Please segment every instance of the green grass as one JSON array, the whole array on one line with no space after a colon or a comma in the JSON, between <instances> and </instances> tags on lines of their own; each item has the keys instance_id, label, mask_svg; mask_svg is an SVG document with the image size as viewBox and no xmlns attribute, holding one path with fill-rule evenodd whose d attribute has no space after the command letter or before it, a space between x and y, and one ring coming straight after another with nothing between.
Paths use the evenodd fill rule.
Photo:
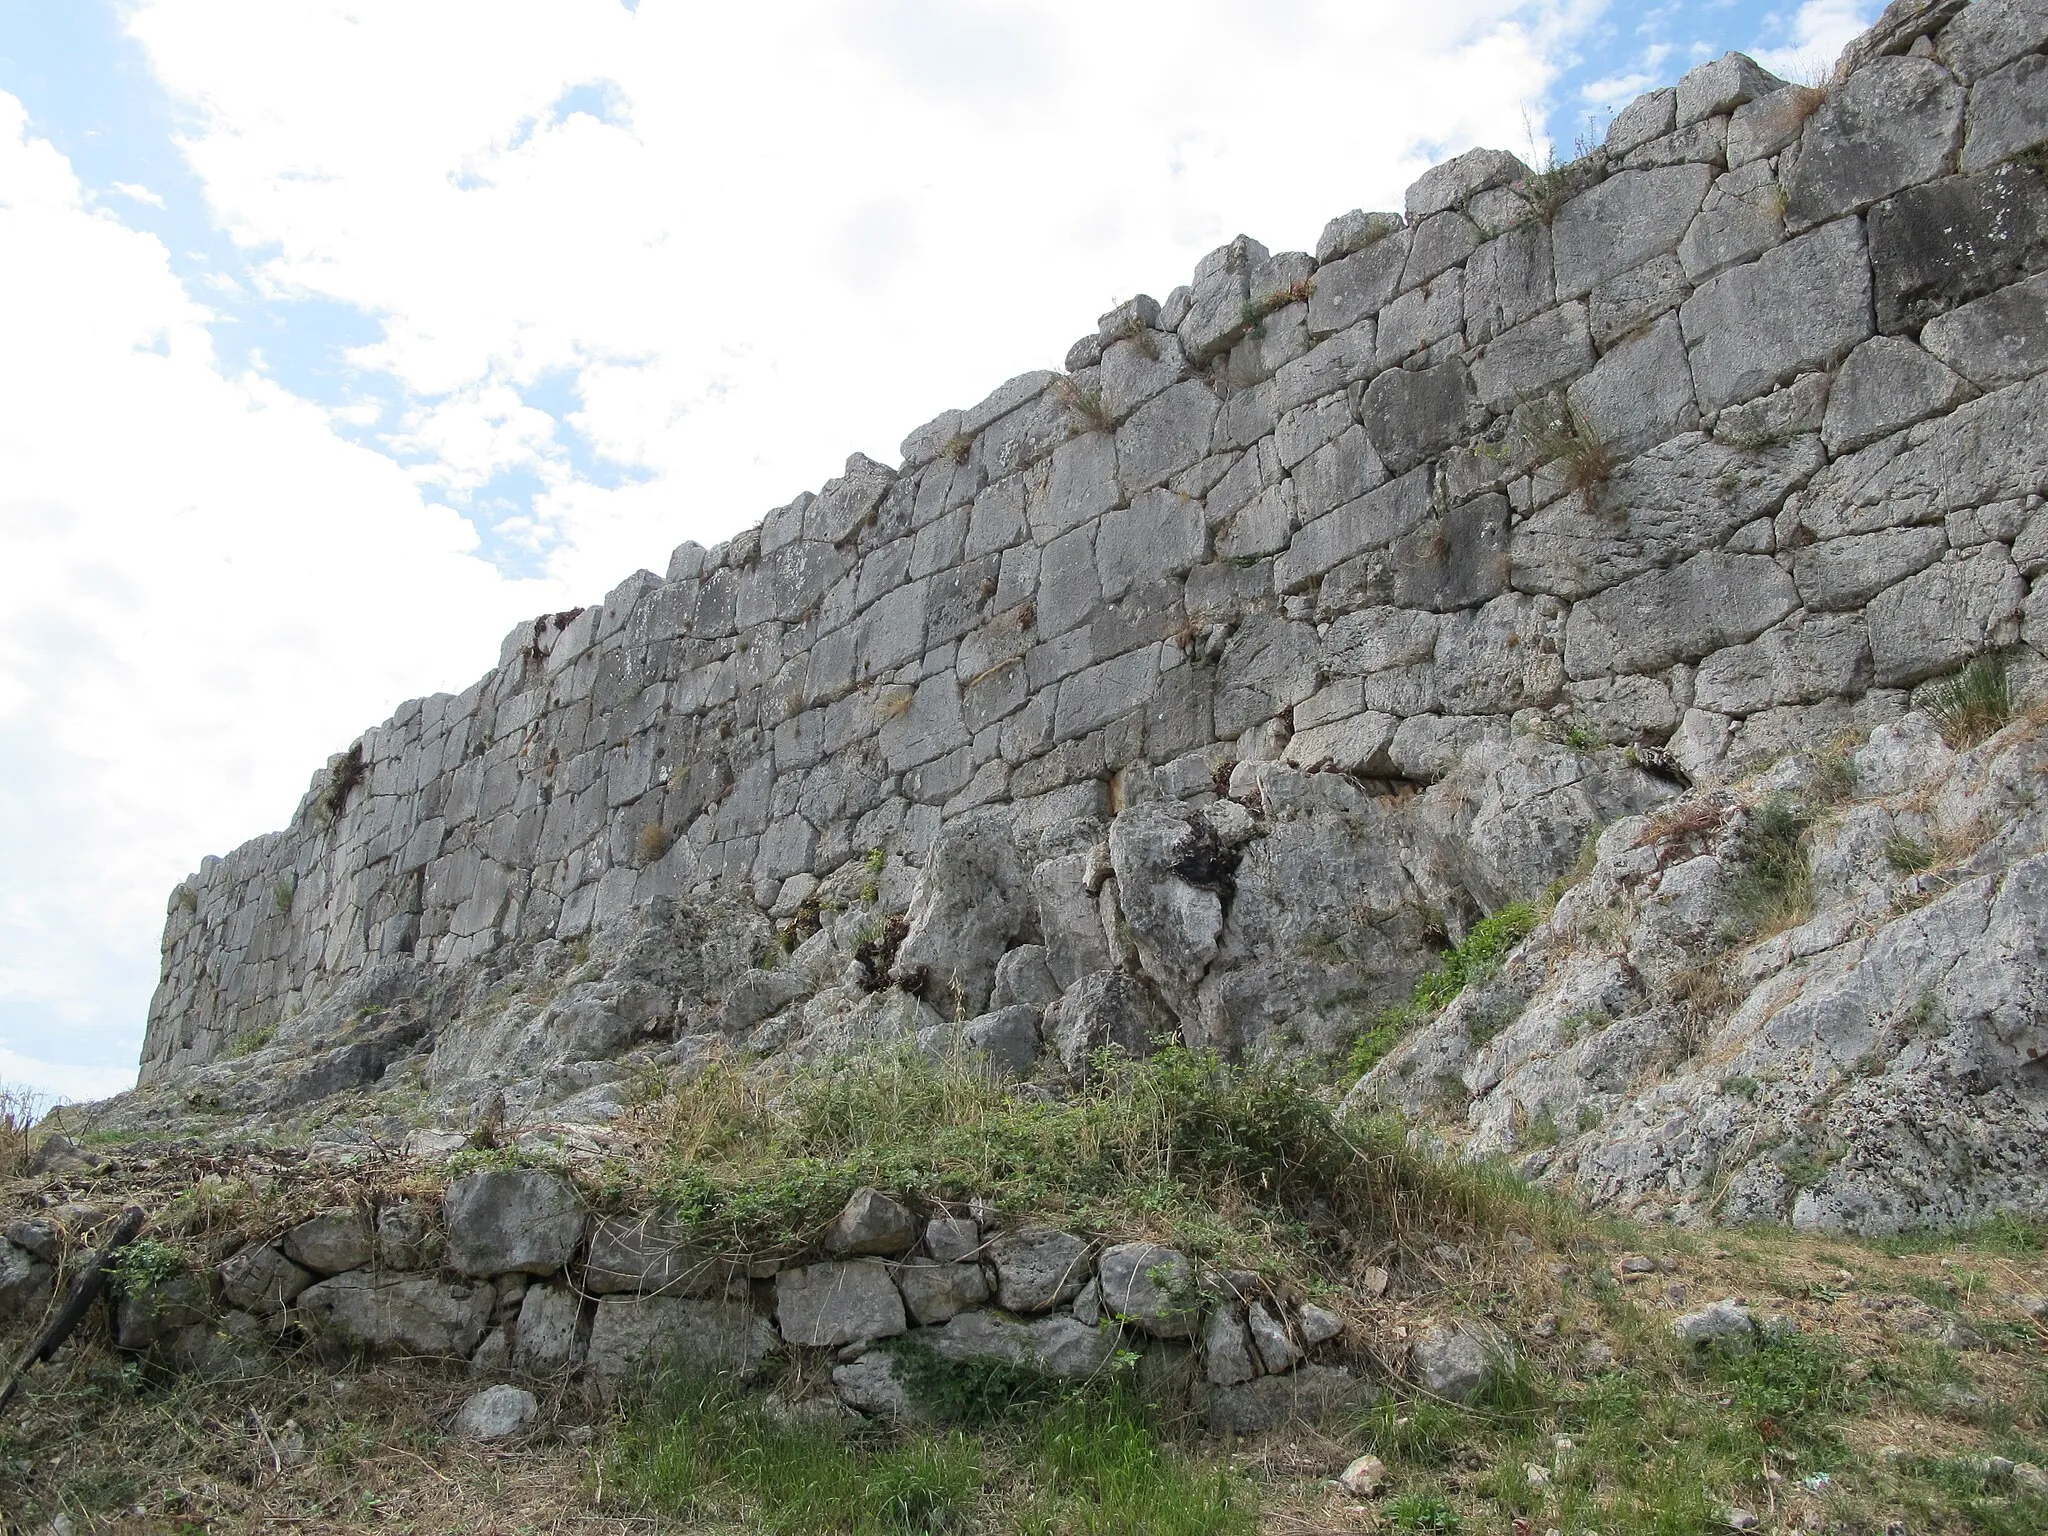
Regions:
<instances>
[{"instance_id":1,"label":"green grass","mask_svg":"<svg viewBox=\"0 0 2048 1536\"><path fill-rule=\"evenodd\" d=\"M1463 942L1447 951L1435 966L1418 979L1408 1002L1379 1012L1353 1042L1344 1065L1351 1081L1358 1079L1385 1057L1408 1032L1454 1000L1467 986L1490 978L1507 956L1536 926L1540 917L1532 904L1512 903L1475 923ZM1493 1021L1490 1033L1495 1033L1510 1020Z\"/></svg>"},{"instance_id":2,"label":"green grass","mask_svg":"<svg viewBox=\"0 0 2048 1536\"><path fill-rule=\"evenodd\" d=\"M991 1200L1000 1208L1099 1232L1149 1232L1200 1255L1261 1267L1333 1256L1360 1234L1391 1236L1422 1220L1447 1230L1497 1224L1515 1211L1554 1208L1495 1169L1437 1162L1407 1148L1402 1126L1336 1119L1333 1093L1325 1081L1270 1063L1240 1070L1212 1054L1171 1045L1142 1060L1105 1053L1083 1087L1054 1102L1019 1096L956 1062L934 1063L914 1051L855 1059L781 1080L716 1068L643 1110L641 1166L648 1170L648 1194L705 1245L730 1252L788 1251L821 1231L856 1187L872 1186L915 1202Z\"/></svg>"},{"instance_id":3,"label":"green grass","mask_svg":"<svg viewBox=\"0 0 2048 1536\"><path fill-rule=\"evenodd\" d=\"M1744 930L1755 931L1795 925L1810 915L1814 900L1806 841L1813 822L1811 811L1788 796L1776 793L1752 808L1738 838L1738 857L1743 867L1728 896L1731 915Z\"/></svg>"},{"instance_id":4,"label":"green grass","mask_svg":"<svg viewBox=\"0 0 2048 1536\"><path fill-rule=\"evenodd\" d=\"M802 1536L806 1533L910 1533L997 1530L1037 1533L1134 1533L1138 1536L1251 1536L1256 1503L1247 1484L1221 1467L1191 1461L1126 1390L1064 1391L1023 1417L1006 1414L972 1438L957 1429L884 1430L780 1425L763 1412L759 1400L696 1377L665 1378L625 1421L605 1476L646 1508L696 1523L737 1523L747 1530Z\"/></svg>"},{"instance_id":5,"label":"green grass","mask_svg":"<svg viewBox=\"0 0 2048 1536\"><path fill-rule=\"evenodd\" d=\"M2013 705L2004 664L1996 657L1987 656L1974 659L1953 677L1927 690L1924 707L1950 747L1960 751L1987 739L2012 719Z\"/></svg>"}]
</instances>

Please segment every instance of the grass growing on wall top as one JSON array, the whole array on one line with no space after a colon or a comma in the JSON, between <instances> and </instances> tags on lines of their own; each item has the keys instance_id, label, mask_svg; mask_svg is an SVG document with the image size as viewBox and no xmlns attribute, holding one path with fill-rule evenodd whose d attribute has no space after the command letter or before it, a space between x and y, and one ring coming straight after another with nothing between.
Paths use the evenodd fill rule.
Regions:
<instances>
[{"instance_id":1,"label":"grass growing on wall top","mask_svg":"<svg viewBox=\"0 0 2048 1536\"><path fill-rule=\"evenodd\" d=\"M1275 1063L1237 1069L1209 1053L1171 1045L1142 1061L1105 1053L1084 1088L1053 1102L987 1080L966 1064L934 1063L912 1051L766 1081L735 1065L715 1067L639 1113L644 1156L656 1172L653 1193L706 1243L751 1253L801 1244L819 1234L854 1188L869 1185L915 1198L994 1201L999 1208L1103 1231L1156 1233L1200 1252L1256 1265L1323 1252L1339 1232L1395 1234L1418 1221L1467 1228L1496 1221L1531 1197L1490 1169L1438 1164L1408 1150L1397 1127L1336 1121L1330 1089L1302 1071Z\"/></svg>"}]
</instances>

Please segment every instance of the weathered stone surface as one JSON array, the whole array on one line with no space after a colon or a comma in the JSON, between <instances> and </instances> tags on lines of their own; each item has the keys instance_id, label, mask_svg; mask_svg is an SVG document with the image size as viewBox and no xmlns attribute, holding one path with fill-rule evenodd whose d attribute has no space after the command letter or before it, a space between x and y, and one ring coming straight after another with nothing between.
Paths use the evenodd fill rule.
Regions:
<instances>
[{"instance_id":1,"label":"weathered stone surface","mask_svg":"<svg viewBox=\"0 0 2048 1536\"><path fill-rule=\"evenodd\" d=\"M1861 608L1876 594L1938 561L1947 551L1949 541L1941 528L1908 527L1830 540L1798 549L1793 558L1793 576L1802 604L1815 611L1845 611Z\"/></svg>"},{"instance_id":2,"label":"weathered stone surface","mask_svg":"<svg viewBox=\"0 0 2048 1536\"><path fill-rule=\"evenodd\" d=\"M1965 83L1975 82L2023 55L2037 51L2048 43L2048 11L2039 0L1982 0L1963 9L1940 35L1938 47L1941 56Z\"/></svg>"},{"instance_id":3,"label":"weathered stone surface","mask_svg":"<svg viewBox=\"0 0 2048 1536\"><path fill-rule=\"evenodd\" d=\"M1079 1077L1087 1074L1094 1053L1110 1048L1135 1057L1149 1056L1160 1038L1176 1035L1176 1020L1148 983L1121 970L1102 970L1079 977L1058 1004L1047 1010L1045 1031L1066 1071Z\"/></svg>"},{"instance_id":4,"label":"weathered stone surface","mask_svg":"<svg viewBox=\"0 0 2048 1536\"><path fill-rule=\"evenodd\" d=\"M1592 366L1593 352L1584 307L1574 302L1538 316L1498 335L1471 368L1471 377L1479 399L1491 410L1502 411L1557 384L1568 381Z\"/></svg>"},{"instance_id":5,"label":"weathered stone surface","mask_svg":"<svg viewBox=\"0 0 2048 1536\"><path fill-rule=\"evenodd\" d=\"M908 915L909 930L897 954L897 976L923 971L928 996L949 1001L955 996L970 1015L986 1008L997 962L1010 946L1024 917L1025 879L1004 813L993 808L957 819L940 833L928 860L926 873Z\"/></svg>"},{"instance_id":6,"label":"weathered stone surface","mask_svg":"<svg viewBox=\"0 0 2048 1536\"><path fill-rule=\"evenodd\" d=\"M1302 1352L1290 1337L1283 1323L1263 1301L1255 1301L1247 1308L1247 1326L1255 1352L1266 1372L1275 1376L1290 1370L1302 1359Z\"/></svg>"},{"instance_id":7,"label":"weathered stone surface","mask_svg":"<svg viewBox=\"0 0 2048 1536\"><path fill-rule=\"evenodd\" d=\"M1282 1376L1268 1376L1236 1386L1220 1386L1205 1382L1197 1389L1196 1402L1211 1432L1247 1435L1263 1433L1290 1423L1316 1424L1368 1405L1378 1396L1372 1387L1338 1366L1309 1365Z\"/></svg>"},{"instance_id":8,"label":"weathered stone surface","mask_svg":"<svg viewBox=\"0 0 2048 1536\"><path fill-rule=\"evenodd\" d=\"M884 1264L872 1258L816 1264L780 1271L775 1277L776 1319L783 1337L795 1345L833 1347L862 1340L889 1337L902 1333L907 1326L903 1302Z\"/></svg>"},{"instance_id":9,"label":"weathered stone surface","mask_svg":"<svg viewBox=\"0 0 2048 1536\"><path fill-rule=\"evenodd\" d=\"M1717 179L1678 247L1677 256L1687 280L1697 285L1730 266L1752 259L1785 240L1782 191L1766 163L1758 162Z\"/></svg>"},{"instance_id":10,"label":"weathered stone surface","mask_svg":"<svg viewBox=\"0 0 2048 1536\"><path fill-rule=\"evenodd\" d=\"M1709 1344L1748 1344L1756 1338L1756 1325L1751 1309L1735 1300L1721 1300L1704 1309L1682 1315L1671 1323L1673 1336L1682 1344L1697 1346Z\"/></svg>"},{"instance_id":11,"label":"weathered stone surface","mask_svg":"<svg viewBox=\"0 0 2048 1536\"><path fill-rule=\"evenodd\" d=\"M1799 601L1791 578L1769 558L1706 552L1669 571L1649 572L1576 605L1566 631L1565 667L1572 679L1656 671L1675 662L1694 660L1714 650L1749 641L1790 613Z\"/></svg>"},{"instance_id":12,"label":"weathered stone surface","mask_svg":"<svg viewBox=\"0 0 2048 1536\"><path fill-rule=\"evenodd\" d=\"M1969 396L1968 384L1951 369L1903 337L1877 336L1860 344L1846 359L1830 390L1822 437L1831 454L1847 453L1951 408Z\"/></svg>"},{"instance_id":13,"label":"weathered stone surface","mask_svg":"<svg viewBox=\"0 0 2048 1536\"><path fill-rule=\"evenodd\" d=\"M1206 826L1176 809L1153 803L1121 813L1111 824L1108 847L1117 878L1120 908L1133 933L1145 971L1163 986L1188 986L1198 981L1215 954L1223 923L1222 899L1215 887L1216 873L1203 866L1215 858L1214 838L1206 836Z\"/></svg>"},{"instance_id":14,"label":"weathered stone surface","mask_svg":"<svg viewBox=\"0 0 2048 1536\"><path fill-rule=\"evenodd\" d=\"M1785 84L1744 54L1732 52L1698 66L1683 76L1676 87L1675 126L1682 128L1715 116L1731 114L1739 106L1770 94Z\"/></svg>"},{"instance_id":15,"label":"weathered stone surface","mask_svg":"<svg viewBox=\"0 0 2048 1536\"><path fill-rule=\"evenodd\" d=\"M2048 139L2048 61L2037 55L2019 59L1980 82L1970 94L1960 166L1965 173L1981 170L2033 149Z\"/></svg>"},{"instance_id":16,"label":"weathered stone surface","mask_svg":"<svg viewBox=\"0 0 2048 1536\"><path fill-rule=\"evenodd\" d=\"M2042 274L1976 300L1931 320L1921 331L1921 344L1932 356L1981 389L1993 390L2048 370L2048 274Z\"/></svg>"},{"instance_id":17,"label":"weathered stone surface","mask_svg":"<svg viewBox=\"0 0 2048 1536\"><path fill-rule=\"evenodd\" d=\"M1593 369L1571 385L1567 397L1593 438L1617 457L1632 457L1665 440L1697 428L1700 421L1685 344L1677 315L1667 315L1647 330L1615 346Z\"/></svg>"},{"instance_id":18,"label":"weathered stone surface","mask_svg":"<svg viewBox=\"0 0 2048 1536\"><path fill-rule=\"evenodd\" d=\"M1098 1264L1103 1306L1111 1316L1158 1338L1192 1338L1201 1314L1195 1292L1193 1267L1184 1254L1146 1242L1112 1245L1103 1251Z\"/></svg>"},{"instance_id":19,"label":"weathered stone surface","mask_svg":"<svg viewBox=\"0 0 2048 1536\"><path fill-rule=\"evenodd\" d=\"M1725 272L1700 288L1680 309L1699 405L1709 411L1753 397L1800 371L1830 363L1871 334L1869 269L1863 258L1863 236L1858 220L1841 220L1764 253L1756 262Z\"/></svg>"},{"instance_id":20,"label":"weathered stone surface","mask_svg":"<svg viewBox=\"0 0 2048 1536\"><path fill-rule=\"evenodd\" d=\"M280 1245L288 1258L304 1269L320 1275L333 1275L361 1267L371 1262L374 1250L369 1220L360 1212L344 1210L323 1213L297 1225L285 1234Z\"/></svg>"},{"instance_id":21,"label":"weathered stone surface","mask_svg":"<svg viewBox=\"0 0 2048 1536\"><path fill-rule=\"evenodd\" d=\"M583 1348L579 1333L582 1305L580 1296L565 1287L553 1285L530 1285L521 1300L515 1332L513 1363L522 1374L538 1378L557 1376L583 1364Z\"/></svg>"},{"instance_id":22,"label":"weathered stone surface","mask_svg":"<svg viewBox=\"0 0 2048 1536\"><path fill-rule=\"evenodd\" d=\"M934 1218L925 1225L925 1250L937 1261L948 1264L968 1261L978 1256L981 1246L979 1224L971 1217L943 1216Z\"/></svg>"},{"instance_id":23,"label":"weathered stone surface","mask_svg":"<svg viewBox=\"0 0 2048 1536\"><path fill-rule=\"evenodd\" d=\"M1118 429L1115 440L1118 470L1124 491L1130 495L1163 483L1207 454L1220 404L1206 385L1191 380L1173 386L1143 405Z\"/></svg>"},{"instance_id":24,"label":"weathered stone surface","mask_svg":"<svg viewBox=\"0 0 2048 1536\"><path fill-rule=\"evenodd\" d=\"M1826 222L1952 170L1962 128L1964 93L1945 69L1926 59L1896 57L1880 59L1836 86L1805 127L1786 183L1788 228L1797 232Z\"/></svg>"},{"instance_id":25,"label":"weathered stone surface","mask_svg":"<svg viewBox=\"0 0 2048 1536\"><path fill-rule=\"evenodd\" d=\"M1507 1352L1506 1343L1489 1329L1475 1324L1434 1325L1410 1345L1408 1367L1411 1378L1430 1394L1457 1403L1471 1402L1493 1379Z\"/></svg>"},{"instance_id":26,"label":"weathered stone surface","mask_svg":"<svg viewBox=\"0 0 2048 1536\"><path fill-rule=\"evenodd\" d=\"M1203 1332L1204 1375L1207 1381L1220 1386L1230 1386L1253 1380L1259 1373L1259 1365L1252 1352L1249 1334L1241 1311L1234 1303L1222 1302L1212 1309Z\"/></svg>"},{"instance_id":27,"label":"weathered stone surface","mask_svg":"<svg viewBox=\"0 0 2048 1536\"><path fill-rule=\"evenodd\" d=\"M1948 177L1907 191L1874 207L1867 216L1878 329L1887 335L1914 330L1945 310L2013 283L2048 261L2048 186L2038 171L2010 164L1976 175Z\"/></svg>"},{"instance_id":28,"label":"weathered stone surface","mask_svg":"<svg viewBox=\"0 0 2048 1536\"><path fill-rule=\"evenodd\" d=\"M921 1337L921 1341L944 1359L959 1361L993 1360L1056 1377L1079 1378L1096 1374L1107 1365L1117 1346L1117 1329L1112 1325L1088 1326L1070 1316L1058 1315L1027 1321L1015 1321L984 1311L962 1313Z\"/></svg>"},{"instance_id":29,"label":"weathered stone surface","mask_svg":"<svg viewBox=\"0 0 2048 1536\"><path fill-rule=\"evenodd\" d=\"M489 1285L456 1285L421 1276L386 1274L358 1269L318 1283L299 1294L296 1310L310 1332L329 1346L381 1355L467 1358L477 1346L490 1320L495 1295Z\"/></svg>"},{"instance_id":30,"label":"weathered stone surface","mask_svg":"<svg viewBox=\"0 0 2048 1536\"><path fill-rule=\"evenodd\" d=\"M826 1230L823 1242L826 1251L837 1257L871 1255L894 1256L907 1252L917 1242L919 1231L917 1219L906 1206L871 1187L857 1189Z\"/></svg>"},{"instance_id":31,"label":"weathered stone surface","mask_svg":"<svg viewBox=\"0 0 2048 1536\"><path fill-rule=\"evenodd\" d=\"M1716 651L1702 661L1694 680L1694 701L1698 708L1732 716L1746 716L1775 706L1810 702L1854 693L1869 685L1871 670L1867 636L1860 621L1808 617L1801 623L1769 631L1753 643Z\"/></svg>"},{"instance_id":32,"label":"weathered stone surface","mask_svg":"<svg viewBox=\"0 0 2048 1536\"><path fill-rule=\"evenodd\" d=\"M1375 450L1390 473L1399 476L1419 462L1445 450L1470 428L1475 402L1469 377L1464 363L1454 360L1415 371L1396 369L1380 375L1367 388L1362 405L1363 424Z\"/></svg>"},{"instance_id":33,"label":"weathered stone surface","mask_svg":"<svg viewBox=\"0 0 2048 1536\"><path fill-rule=\"evenodd\" d=\"M1432 168L1407 189L1405 204L1407 220L1411 225L1449 209L1460 208L1476 194L1495 188L1508 186L1530 174L1528 168L1517 157L1504 151L1479 148Z\"/></svg>"},{"instance_id":34,"label":"weathered stone surface","mask_svg":"<svg viewBox=\"0 0 2048 1536\"><path fill-rule=\"evenodd\" d=\"M539 1403L532 1393L515 1386L500 1384L486 1388L470 1397L457 1413L452 1429L456 1438L484 1442L493 1442L512 1438L530 1429L539 1417Z\"/></svg>"},{"instance_id":35,"label":"weathered stone surface","mask_svg":"<svg viewBox=\"0 0 2048 1536\"><path fill-rule=\"evenodd\" d=\"M832 1382L839 1397L851 1407L871 1416L902 1422L917 1422L926 1417L913 1398L893 1353L884 1349L866 1351L852 1362L833 1367Z\"/></svg>"},{"instance_id":36,"label":"weathered stone surface","mask_svg":"<svg viewBox=\"0 0 2048 1536\"><path fill-rule=\"evenodd\" d=\"M54 1268L8 1240L0 1243L0 1326L11 1327L38 1318L48 1303L54 1287Z\"/></svg>"},{"instance_id":37,"label":"weathered stone surface","mask_svg":"<svg viewBox=\"0 0 2048 1536\"><path fill-rule=\"evenodd\" d=\"M1044 1227L1020 1227L999 1233L986 1244L985 1259L995 1267L998 1279L997 1301L1007 1310L1024 1313L1044 1311L1075 1296L1093 1272L1088 1243L1072 1234Z\"/></svg>"},{"instance_id":38,"label":"weathered stone surface","mask_svg":"<svg viewBox=\"0 0 2048 1536\"><path fill-rule=\"evenodd\" d=\"M895 1281L914 1322L928 1326L945 1321L962 1312L980 1305L991 1295L986 1275L978 1263L912 1261L895 1270Z\"/></svg>"},{"instance_id":39,"label":"weathered stone surface","mask_svg":"<svg viewBox=\"0 0 2048 1536\"><path fill-rule=\"evenodd\" d=\"M287 1307L313 1282L316 1276L285 1257L278 1247L265 1243L252 1243L239 1250L220 1266L222 1297L232 1306L262 1317L273 1317Z\"/></svg>"},{"instance_id":40,"label":"weathered stone surface","mask_svg":"<svg viewBox=\"0 0 2048 1536\"><path fill-rule=\"evenodd\" d=\"M515 1272L542 1275L564 1268L582 1243L586 1212L574 1185L560 1175L532 1168L474 1172L451 1183L443 1202L451 1263L465 1275L488 1276Z\"/></svg>"},{"instance_id":41,"label":"weathered stone surface","mask_svg":"<svg viewBox=\"0 0 2048 1536\"><path fill-rule=\"evenodd\" d=\"M597 1295L633 1292L705 1297L722 1290L728 1266L691 1247L676 1224L655 1215L633 1217L605 1216L595 1223L582 1281L585 1290Z\"/></svg>"},{"instance_id":42,"label":"weathered stone surface","mask_svg":"<svg viewBox=\"0 0 2048 1536\"><path fill-rule=\"evenodd\" d=\"M2025 596L2025 584L2001 547L1994 546L1936 564L1873 598L1866 611L1877 684L1883 688L1911 683L1956 666L1975 654L2001 643Z\"/></svg>"},{"instance_id":43,"label":"weathered stone surface","mask_svg":"<svg viewBox=\"0 0 2048 1536\"><path fill-rule=\"evenodd\" d=\"M597 1302L585 1363L604 1390L612 1390L629 1379L671 1366L749 1379L777 1347L776 1329L767 1319L754 1314L744 1304L663 1297L611 1297Z\"/></svg>"},{"instance_id":44,"label":"weathered stone surface","mask_svg":"<svg viewBox=\"0 0 2048 1536\"><path fill-rule=\"evenodd\" d=\"M1655 256L1675 251L1701 208L1714 173L1706 166L1682 165L1619 173L1566 203L1552 223L1552 244L1557 293L1561 299L1582 296L1603 280L1641 266Z\"/></svg>"}]
</instances>

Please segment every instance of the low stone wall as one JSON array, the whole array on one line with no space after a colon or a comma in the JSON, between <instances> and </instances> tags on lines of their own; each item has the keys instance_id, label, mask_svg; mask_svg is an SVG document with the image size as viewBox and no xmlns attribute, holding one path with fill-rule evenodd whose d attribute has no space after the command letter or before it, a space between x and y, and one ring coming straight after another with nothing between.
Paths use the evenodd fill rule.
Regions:
<instances>
[{"instance_id":1,"label":"low stone wall","mask_svg":"<svg viewBox=\"0 0 2048 1536\"><path fill-rule=\"evenodd\" d=\"M1539 728L1580 741L1663 745L1697 779L1829 734L1898 717L1915 686L1990 648L2033 666L2048 551L2048 193L2041 170L2046 24L2024 0L1896 5L1823 89L1790 85L1732 54L1630 104L1591 155L1539 174L1503 152L1477 149L1422 176L1399 213L1347 213L1306 253L1272 253L1240 236L1160 303L1141 296L1102 317L1056 372L1029 373L911 433L894 470L864 458L719 549L679 548L664 577L641 571L592 608L540 618L507 637L498 667L465 693L410 702L318 773L290 827L208 861L172 894L142 1067L144 1082L217 1058L399 960L450 972L510 944L570 940L665 897L721 895L790 918L828 875L877 850L922 867L943 829L990 805L1033 828L1095 819L1147 798L1202 800L1245 761L1339 770L1387 788L1434 782L1477 743ZM1505 894L1468 884L1481 909Z\"/></svg>"},{"instance_id":2,"label":"low stone wall","mask_svg":"<svg viewBox=\"0 0 2048 1536\"><path fill-rule=\"evenodd\" d=\"M511 1383L582 1383L603 1397L662 1368L681 1366L752 1380L777 1356L828 1356L830 1392L802 1401L779 1395L778 1408L798 1415L920 1421L935 1411L919 1387L920 1365L995 1363L1070 1381L1109 1377L1123 1351L1137 1351L1151 1381L1190 1393L1213 1428L1242 1433L1368 1401L1375 1389L1346 1365L1346 1319L1333 1309L1280 1297L1252 1273L1213 1270L1152 1242L1106 1242L1041 1225L1001 1225L947 1210L925 1218L874 1189L857 1191L814 1248L771 1258L707 1254L660 1216L593 1215L570 1180L541 1169L474 1171L453 1181L439 1206L415 1200L322 1213L239 1249L213 1270L185 1270L126 1287L115 1318L115 1345L181 1371L241 1377L271 1370L278 1350L308 1344L330 1354L467 1361L477 1377ZM37 1318L51 1299L68 1235L58 1220L18 1220L0 1241L0 1329Z\"/></svg>"}]
</instances>

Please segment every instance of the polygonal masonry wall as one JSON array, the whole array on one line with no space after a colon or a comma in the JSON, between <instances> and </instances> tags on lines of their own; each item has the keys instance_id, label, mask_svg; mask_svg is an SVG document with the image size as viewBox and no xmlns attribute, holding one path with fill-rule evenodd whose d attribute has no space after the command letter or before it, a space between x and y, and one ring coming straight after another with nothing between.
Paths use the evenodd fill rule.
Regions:
<instances>
[{"instance_id":1,"label":"polygonal masonry wall","mask_svg":"<svg viewBox=\"0 0 2048 1536\"><path fill-rule=\"evenodd\" d=\"M1826 88L1791 86L1732 54L1634 102L1586 159L1538 175L1504 152L1477 149L1423 175L1401 215L1352 213L1331 222L1312 257L1233 240L1163 303L1132 299L1069 351L1066 373L1030 373L910 434L897 471L865 459L717 550L682 545L664 578L640 571L594 608L540 618L507 637L497 668L464 693L409 702L319 773L289 827L205 863L172 894L142 1065L144 1081L211 1058L395 955L452 967L519 938L570 937L660 896L718 892L789 910L821 875L880 846L919 862L949 818L1003 801L1026 823L1103 813L1114 800L1199 793L1236 759L1271 755L1380 780L1432 781L1475 740L1544 720L1614 742L1661 743L1698 776L1901 712L1912 686L1990 648L2048 649L2048 379L2048 11L2036 0L1906 1L1852 48Z\"/></svg>"}]
</instances>

